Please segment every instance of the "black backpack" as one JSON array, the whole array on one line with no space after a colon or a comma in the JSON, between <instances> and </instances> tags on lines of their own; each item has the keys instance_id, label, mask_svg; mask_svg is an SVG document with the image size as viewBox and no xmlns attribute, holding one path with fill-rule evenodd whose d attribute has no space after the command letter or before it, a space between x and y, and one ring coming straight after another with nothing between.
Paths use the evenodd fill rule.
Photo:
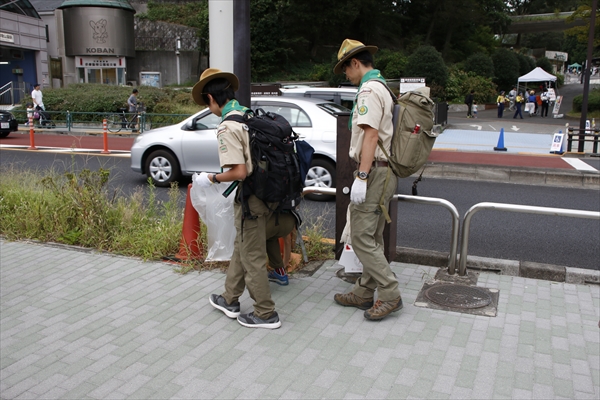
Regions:
<instances>
[{"instance_id":1,"label":"black backpack","mask_svg":"<svg viewBox=\"0 0 600 400\"><path fill-rule=\"evenodd\" d=\"M259 108L254 111L249 110L243 115L231 115L225 119L239 122L248 126L249 141L253 172L244 181L242 187L242 197L244 201L252 194L266 203L280 203L274 211L295 210L301 202L305 176L310 164L314 150L308 143L299 140L288 121L282 116ZM298 156L296 150L301 153L302 157Z\"/></svg>"}]
</instances>

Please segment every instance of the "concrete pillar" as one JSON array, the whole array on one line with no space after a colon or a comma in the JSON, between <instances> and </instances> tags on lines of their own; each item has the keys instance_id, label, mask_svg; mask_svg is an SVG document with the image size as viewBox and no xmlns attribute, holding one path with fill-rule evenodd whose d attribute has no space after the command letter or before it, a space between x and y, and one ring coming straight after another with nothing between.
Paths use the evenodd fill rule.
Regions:
<instances>
[{"instance_id":1,"label":"concrete pillar","mask_svg":"<svg viewBox=\"0 0 600 400\"><path fill-rule=\"evenodd\" d=\"M209 15L210 67L219 69L226 72L234 72L234 47L233 18L234 0L209 0Z\"/></svg>"}]
</instances>

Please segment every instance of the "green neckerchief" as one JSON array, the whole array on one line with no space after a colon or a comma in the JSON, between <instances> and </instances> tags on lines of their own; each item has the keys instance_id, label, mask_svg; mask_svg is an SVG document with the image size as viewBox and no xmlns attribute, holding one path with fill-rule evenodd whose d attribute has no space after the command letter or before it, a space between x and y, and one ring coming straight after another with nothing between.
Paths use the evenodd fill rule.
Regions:
<instances>
[{"instance_id":1,"label":"green neckerchief","mask_svg":"<svg viewBox=\"0 0 600 400\"><path fill-rule=\"evenodd\" d=\"M249 109L248 108L240 105L238 101L234 99L228 102L224 107L222 111L222 115L221 120L222 122L231 111L239 111L244 112Z\"/></svg>"},{"instance_id":2,"label":"green neckerchief","mask_svg":"<svg viewBox=\"0 0 600 400\"><path fill-rule=\"evenodd\" d=\"M351 112L349 120L348 127L351 131L352 127L352 122L353 112L355 108L358 95L360 92L362 85L366 82L370 80L378 80L386 84L385 80L378 69L372 69L365 74L362 78L355 97L353 104L352 112Z\"/></svg>"}]
</instances>

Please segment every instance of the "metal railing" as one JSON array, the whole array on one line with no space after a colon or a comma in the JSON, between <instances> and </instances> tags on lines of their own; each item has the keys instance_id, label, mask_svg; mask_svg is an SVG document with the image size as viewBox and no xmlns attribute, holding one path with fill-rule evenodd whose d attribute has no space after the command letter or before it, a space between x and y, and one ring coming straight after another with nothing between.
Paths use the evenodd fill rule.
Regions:
<instances>
[{"instance_id":1,"label":"metal railing","mask_svg":"<svg viewBox=\"0 0 600 400\"><path fill-rule=\"evenodd\" d=\"M452 275L455 273L455 267L457 255L459 233L460 221L460 216L456 207L450 202L444 199L418 196L395 194L391 200L420 204L423 204L441 206L445 208L450 212L452 219L452 226L451 237L450 254L448 262L448 273ZM312 187L305 187L303 190L303 194L319 194L336 195L336 189L332 188Z\"/></svg>"},{"instance_id":2,"label":"metal railing","mask_svg":"<svg viewBox=\"0 0 600 400\"><path fill-rule=\"evenodd\" d=\"M569 127L567 131L567 152L572 152L573 142L577 142L577 152L585 152L585 142L592 142L592 153L598 156L598 146L600 139L600 133L598 129L594 128L590 130L583 129L576 129ZM575 129L579 133L574 133Z\"/></svg>"},{"instance_id":3,"label":"metal railing","mask_svg":"<svg viewBox=\"0 0 600 400\"><path fill-rule=\"evenodd\" d=\"M537 214L548 215L595 219L600 220L600 212L579 210L533 206L520 205L501 203L483 202L474 205L466 212L463 221L459 269L459 275L463 277L466 273L466 269L468 245L471 219L475 213L484 209L491 210L507 211L511 212Z\"/></svg>"},{"instance_id":4,"label":"metal railing","mask_svg":"<svg viewBox=\"0 0 600 400\"><path fill-rule=\"evenodd\" d=\"M8 104L13 105L15 104L14 99L13 86L13 82L11 81L1 87L0 88L0 104Z\"/></svg>"},{"instance_id":5,"label":"metal railing","mask_svg":"<svg viewBox=\"0 0 600 400\"><path fill-rule=\"evenodd\" d=\"M451 241L449 261L448 262L448 273L451 275L455 274L455 267L457 254L460 222L460 216L456 207L450 202L444 199L427 197L395 194L392 198L397 201L402 201L419 204L425 204L441 206L445 208L450 212L452 219Z\"/></svg>"},{"instance_id":6,"label":"metal railing","mask_svg":"<svg viewBox=\"0 0 600 400\"><path fill-rule=\"evenodd\" d=\"M121 113L117 112L103 113L83 112L61 111L46 111L49 115L51 120L54 124L54 128L64 129L70 132L73 130L102 130L102 123L104 118L110 119L112 115L119 115L119 122L123 116L129 121L135 113ZM139 133L155 128L176 124L188 118L192 114L159 114L142 112L139 115L136 124L141 128ZM24 124L28 122L27 110L11 110L20 124ZM123 128L122 132L132 131L131 129ZM124 125L130 123L122 121Z\"/></svg>"}]
</instances>

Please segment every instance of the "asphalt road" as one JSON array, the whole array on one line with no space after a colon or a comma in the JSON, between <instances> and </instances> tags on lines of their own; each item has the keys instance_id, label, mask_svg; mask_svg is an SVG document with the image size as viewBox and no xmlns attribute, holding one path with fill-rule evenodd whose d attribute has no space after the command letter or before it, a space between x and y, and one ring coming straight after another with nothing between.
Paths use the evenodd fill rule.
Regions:
<instances>
[{"instance_id":1,"label":"asphalt road","mask_svg":"<svg viewBox=\"0 0 600 400\"><path fill-rule=\"evenodd\" d=\"M545 263L590 269L600 269L600 225L596 220L490 211L482 211L472 218L468 255ZM441 179L429 179L425 176L418 189L421 196L443 198L454 204L462 217L469 208L480 202L493 202L600 211L600 192L594 190L574 189ZM88 168L92 170L102 167L111 170L111 189L118 189L123 196L138 190L148 190L145 177L130 170L129 158L110 156L73 155L6 150L0 152L0 166L4 168L11 166L18 169L27 168L42 171L52 169L59 172ZM440 207L403 203L398 203L398 246L448 252L450 247L451 221L449 211ZM335 202L318 202L304 201L302 211L306 226L318 224L328 237L335 237ZM400 180L398 193L411 194L412 179ZM158 199L167 201L168 197L166 189L157 188ZM183 206L188 181L180 184Z\"/></svg>"}]
</instances>

